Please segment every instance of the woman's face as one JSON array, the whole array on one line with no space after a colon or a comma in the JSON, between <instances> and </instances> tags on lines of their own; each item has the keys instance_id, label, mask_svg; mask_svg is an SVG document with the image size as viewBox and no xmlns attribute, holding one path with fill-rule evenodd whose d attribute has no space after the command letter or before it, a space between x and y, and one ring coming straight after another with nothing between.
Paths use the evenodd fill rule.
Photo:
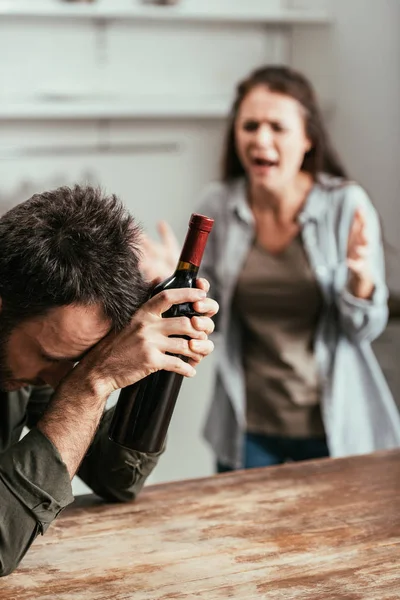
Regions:
<instances>
[{"instance_id":1,"label":"woman's face","mask_svg":"<svg viewBox=\"0 0 400 600\"><path fill-rule=\"evenodd\" d=\"M278 192L293 182L300 170L305 154L311 147L311 143L306 134L305 127L304 110L301 104L290 96L270 91L267 87L261 85L252 89L245 97L239 109L235 124L236 150L249 179L252 184L259 185L272 192Z\"/></svg>"}]
</instances>

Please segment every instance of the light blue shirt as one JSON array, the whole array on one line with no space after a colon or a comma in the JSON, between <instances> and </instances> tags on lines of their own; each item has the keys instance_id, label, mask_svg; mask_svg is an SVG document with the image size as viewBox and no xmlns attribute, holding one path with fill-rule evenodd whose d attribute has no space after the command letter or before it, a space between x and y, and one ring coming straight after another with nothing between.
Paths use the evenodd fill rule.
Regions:
<instances>
[{"instance_id":1,"label":"light blue shirt","mask_svg":"<svg viewBox=\"0 0 400 600\"><path fill-rule=\"evenodd\" d=\"M370 345L384 330L388 316L384 258L379 219L365 191L358 184L322 175L309 194L303 210L299 216L303 244L323 296L324 304L315 334L315 351L321 388L321 409L331 457L365 453L400 446L400 415ZM229 185L220 183L211 184L204 193L199 212L215 219L202 264L202 275L210 281L212 296L221 304L218 316L216 344L217 362L214 392L205 428L205 435L220 462L238 468L243 465L243 442L246 429L246 400L242 359L240 326L231 311L232 297L240 271L255 236L253 215L247 202L245 181L241 179ZM346 261L348 236L355 211L359 207L363 209L367 221L371 266L375 287L372 299L365 300L354 297L347 288L348 272Z\"/></svg>"}]
</instances>

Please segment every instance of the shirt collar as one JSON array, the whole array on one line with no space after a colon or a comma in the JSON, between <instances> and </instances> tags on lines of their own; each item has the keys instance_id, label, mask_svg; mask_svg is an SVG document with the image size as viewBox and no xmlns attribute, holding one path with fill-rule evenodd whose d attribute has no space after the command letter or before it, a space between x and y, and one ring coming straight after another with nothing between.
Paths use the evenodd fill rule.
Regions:
<instances>
[{"instance_id":1,"label":"shirt collar","mask_svg":"<svg viewBox=\"0 0 400 600\"><path fill-rule=\"evenodd\" d=\"M254 217L248 202L247 197L246 181L244 177L235 181L230 185L232 185L230 197L231 199L231 208L234 213L243 221L249 225L254 225Z\"/></svg>"},{"instance_id":2,"label":"shirt collar","mask_svg":"<svg viewBox=\"0 0 400 600\"><path fill-rule=\"evenodd\" d=\"M309 221L319 222L322 219L329 207L329 201L324 201L323 195L329 191L329 189L335 187L342 182L342 179L330 176L325 174L321 174L309 193L304 206L298 217L299 223L302 225ZM253 214L247 200L246 181L244 177L233 182L230 195L231 201L231 208L239 217L242 220L249 225L254 225L254 219Z\"/></svg>"},{"instance_id":3,"label":"shirt collar","mask_svg":"<svg viewBox=\"0 0 400 600\"><path fill-rule=\"evenodd\" d=\"M309 221L320 222L328 210L331 199L330 199L329 194L330 190L334 189L343 184L343 178L333 176L322 172L318 177L307 198L303 209L299 215L299 223L302 225Z\"/></svg>"},{"instance_id":4,"label":"shirt collar","mask_svg":"<svg viewBox=\"0 0 400 600\"><path fill-rule=\"evenodd\" d=\"M311 221L318 222L322 217L325 213L327 209L327 204L322 200L320 192L321 191L321 187L320 183L316 182L310 191L308 195L305 203L303 208L299 214L298 219L299 223L303 226L306 222Z\"/></svg>"}]
</instances>

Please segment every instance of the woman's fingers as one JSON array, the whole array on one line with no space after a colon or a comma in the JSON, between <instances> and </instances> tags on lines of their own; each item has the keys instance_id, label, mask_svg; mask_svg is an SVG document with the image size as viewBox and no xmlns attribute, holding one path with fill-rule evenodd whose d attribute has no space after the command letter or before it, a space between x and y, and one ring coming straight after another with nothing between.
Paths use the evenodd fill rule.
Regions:
<instances>
[{"instance_id":1,"label":"woman's fingers","mask_svg":"<svg viewBox=\"0 0 400 600\"><path fill-rule=\"evenodd\" d=\"M164 221L158 224L158 230L161 241L156 241L151 238L145 233L142 234L141 241L141 246L142 254L140 262L140 267L142 272L148 281L161 281L167 278L173 272L179 257L179 250L178 243L171 227Z\"/></svg>"},{"instance_id":2,"label":"woman's fingers","mask_svg":"<svg viewBox=\"0 0 400 600\"><path fill-rule=\"evenodd\" d=\"M179 246L175 235L171 227L166 221L162 220L157 224L157 228L161 241L162 246L164 251L167 252L170 262L176 264L178 260L179 256Z\"/></svg>"},{"instance_id":3,"label":"woman's fingers","mask_svg":"<svg viewBox=\"0 0 400 600\"><path fill-rule=\"evenodd\" d=\"M355 213L352 225L349 234L347 255L349 259L353 259L357 256L360 249L363 248L368 247L369 243L367 232L367 225L365 215L361 209L357 209Z\"/></svg>"}]
</instances>

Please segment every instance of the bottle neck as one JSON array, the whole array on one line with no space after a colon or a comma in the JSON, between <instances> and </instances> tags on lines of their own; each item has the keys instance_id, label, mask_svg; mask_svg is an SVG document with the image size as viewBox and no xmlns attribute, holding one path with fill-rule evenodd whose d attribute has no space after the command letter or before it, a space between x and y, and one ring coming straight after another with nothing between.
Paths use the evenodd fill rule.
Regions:
<instances>
[{"instance_id":1,"label":"bottle neck","mask_svg":"<svg viewBox=\"0 0 400 600\"><path fill-rule=\"evenodd\" d=\"M178 265L182 265L181 270L195 269L199 269L205 248L209 233L208 231L204 231L193 227L189 227L179 260Z\"/></svg>"},{"instance_id":2,"label":"bottle neck","mask_svg":"<svg viewBox=\"0 0 400 600\"><path fill-rule=\"evenodd\" d=\"M187 271L191 273L189 274L197 275L197 274L199 270L199 266L198 266L186 261L179 260L176 269L176 271Z\"/></svg>"}]
</instances>

